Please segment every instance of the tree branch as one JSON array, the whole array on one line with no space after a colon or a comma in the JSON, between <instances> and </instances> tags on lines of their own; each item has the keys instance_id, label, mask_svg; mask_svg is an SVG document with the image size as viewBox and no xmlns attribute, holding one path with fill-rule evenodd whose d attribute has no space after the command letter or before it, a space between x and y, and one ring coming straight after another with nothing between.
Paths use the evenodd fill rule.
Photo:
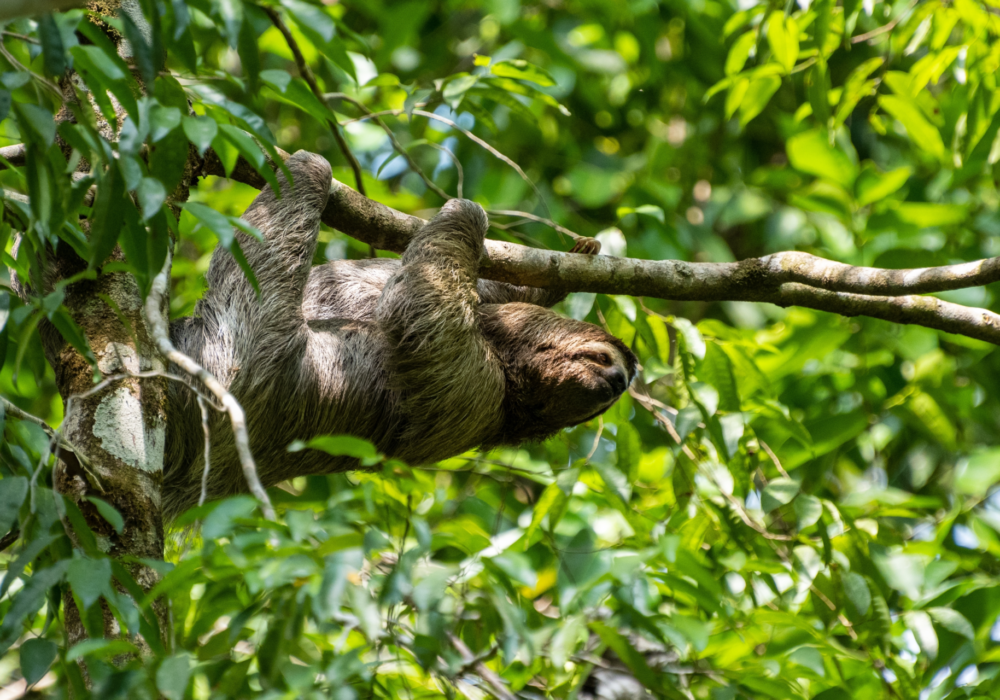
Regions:
<instances>
[{"instance_id":1,"label":"tree branch","mask_svg":"<svg viewBox=\"0 0 1000 700\"><path fill-rule=\"evenodd\" d=\"M26 164L26 148L24 144L16 144L0 148L0 158L5 159L11 166L18 167L22 166Z\"/></svg>"},{"instance_id":2,"label":"tree branch","mask_svg":"<svg viewBox=\"0 0 1000 700\"><path fill-rule=\"evenodd\" d=\"M889 295L943 290L977 286L1000 279L1000 258L944 267L909 270L887 270L853 267L797 252L783 253L731 263L690 263L682 261L656 261L572 254L531 248L507 242L488 240L480 269L481 277L514 284L586 292L653 297L670 300L771 302L780 306L802 306L849 316L864 315L898 323L915 324L1000 344L1000 316L988 310L970 308L931 297ZM322 221L328 225L381 249L402 253L411 237L425 222L377 203L334 180ZM881 296L868 296L871 291L881 291Z\"/></svg>"},{"instance_id":3,"label":"tree branch","mask_svg":"<svg viewBox=\"0 0 1000 700\"><path fill-rule=\"evenodd\" d=\"M84 0L5 0L0 3L0 21L4 21L21 16L34 16L64 10L83 5Z\"/></svg>"},{"instance_id":4,"label":"tree branch","mask_svg":"<svg viewBox=\"0 0 1000 700\"><path fill-rule=\"evenodd\" d=\"M914 295L979 286L1000 281L1000 257L940 267L896 270L851 266L794 250L731 263L692 263L674 260L658 261L548 251L501 241L487 240L485 253L480 265L480 277L513 284L608 294L643 296L679 301L737 301L766 302L786 307L794 305L850 316L864 315L897 323L915 324L1000 345L1000 315L986 309L970 308L931 297ZM394 210L333 179L328 203L322 215L322 222L378 249L402 253L415 232L426 223L423 219ZM250 164L240 160L229 177L259 188L266 183ZM211 152L206 156L203 174L226 176L220 160Z\"/></svg>"},{"instance_id":5,"label":"tree branch","mask_svg":"<svg viewBox=\"0 0 1000 700\"><path fill-rule=\"evenodd\" d=\"M243 410L236 398L210 373L189 356L177 350L170 339L168 324L161 311L161 303L168 286L172 258L169 253L161 271L153 280L151 288L145 302L144 311L150 335L162 355L193 377L201 381L223 406L229 415L234 434L234 440L242 469L250 491L260 502L265 517L271 520L277 518L268 496L259 479L249 445L249 437Z\"/></svg>"}]
</instances>

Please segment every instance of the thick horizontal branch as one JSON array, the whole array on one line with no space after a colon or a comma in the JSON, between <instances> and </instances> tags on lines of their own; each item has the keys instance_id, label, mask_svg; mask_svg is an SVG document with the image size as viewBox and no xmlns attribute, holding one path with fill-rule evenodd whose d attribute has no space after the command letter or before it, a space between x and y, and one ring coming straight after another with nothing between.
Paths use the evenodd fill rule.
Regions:
<instances>
[{"instance_id":1,"label":"thick horizontal branch","mask_svg":"<svg viewBox=\"0 0 1000 700\"><path fill-rule=\"evenodd\" d=\"M3 0L0 4L0 22L23 16L35 16L81 6L85 0Z\"/></svg>"},{"instance_id":2,"label":"thick horizontal branch","mask_svg":"<svg viewBox=\"0 0 1000 700\"><path fill-rule=\"evenodd\" d=\"M915 324L1000 344L1000 316L986 309L969 308L931 297L913 295L979 286L1000 280L1000 257L947 266L902 270L855 267L799 252L786 252L730 263L692 263L674 260L658 261L556 252L488 239L480 270L482 278L515 284L570 291L651 297L679 301L748 301L800 306L851 316L863 315L904 324ZM423 219L397 211L368 198L334 179L322 222L379 249L402 253L415 232L426 223ZM228 177L261 189L266 183L250 164L240 158ZM220 160L210 150L201 173L226 176Z\"/></svg>"},{"instance_id":3,"label":"thick horizontal branch","mask_svg":"<svg viewBox=\"0 0 1000 700\"><path fill-rule=\"evenodd\" d=\"M770 302L782 306L796 305L851 316L863 315L899 323L919 325L1000 344L1000 316L986 309L970 308L913 293L936 291L983 285L1000 279L1000 258L949 266L911 270L886 270L854 267L793 251L734 263L689 263L681 261L655 261L564 253L530 248L507 242L488 240L480 271L482 277L514 284L565 289L570 291L655 297L670 300ZM334 179L323 223L381 249L402 252L413 233L426 222L374 202Z\"/></svg>"}]
</instances>

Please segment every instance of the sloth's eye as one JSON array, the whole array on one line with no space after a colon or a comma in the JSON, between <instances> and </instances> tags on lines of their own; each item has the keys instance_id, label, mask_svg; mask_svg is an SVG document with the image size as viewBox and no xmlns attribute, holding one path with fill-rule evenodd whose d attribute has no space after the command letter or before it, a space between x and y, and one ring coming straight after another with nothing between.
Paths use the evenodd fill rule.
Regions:
<instances>
[{"instance_id":1,"label":"sloth's eye","mask_svg":"<svg viewBox=\"0 0 1000 700\"><path fill-rule=\"evenodd\" d=\"M590 359L603 366L610 366L612 362L611 358L608 353L602 352L590 354Z\"/></svg>"}]
</instances>

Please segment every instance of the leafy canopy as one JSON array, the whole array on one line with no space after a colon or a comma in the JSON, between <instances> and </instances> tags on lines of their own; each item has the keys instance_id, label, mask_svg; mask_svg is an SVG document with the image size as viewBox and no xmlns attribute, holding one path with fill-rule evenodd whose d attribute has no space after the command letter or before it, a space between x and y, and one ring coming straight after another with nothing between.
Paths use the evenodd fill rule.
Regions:
<instances>
[{"instance_id":1,"label":"leafy canopy","mask_svg":"<svg viewBox=\"0 0 1000 700\"><path fill-rule=\"evenodd\" d=\"M86 659L96 697L481 697L492 690L474 663L481 660L522 697L573 697L605 654L658 696L710 698L898 698L997 697L1000 511L992 486L1000 479L1000 358L992 346L928 330L801 310L574 294L560 311L601 323L636 349L643 367L639 385L604 416L540 445L461 457L421 469L383 460L368 447L333 437L302 448L363 451L375 472L299 479L273 491L281 522L262 522L249 496L208 504L181 519L156 588L146 596L51 487L49 438L34 424L0 413L0 536L16 524L21 538L0 556L6 574L0 589L0 683L41 680L50 693L86 696L76 659ZM853 264L914 268L1000 255L996 184L1000 117L998 0L803 0L787 3L717 0L356 2L275 4L324 93L344 93L381 117L412 163L400 155L383 129L347 98L318 99L296 69L288 43L258 5L240 0L142 0L150 36L128 19L99 18L77 11L8 23L0 40L0 145L25 143L28 165L0 173L4 190L3 261L25 279L37 272L47 243L73 246L93 274L117 243L143 290L163 264L171 235L178 237L171 304L175 316L191 314L214 246L235 247L230 228L255 191L219 177L198 180L178 217L166 201L184 179L189 150L216 153L229 173L240 155L270 180L264 157L303 147L324 154L344 182L355 183L330 129L332 109L362 167L368 196L408 212L441 205L411 163L440 187L497 209L530 211L602 240L606 252L640 258L723 261L794 248ZM64 307L62 288L28 304L0 290L0 394L57 425L63 412L37 334L44 317L87 357L94 356ZM113 666L131 642L96 638L68 648L62 630L61 592L72 594L89 629L101 630L101 606L153 646L150 654ZM561 235L540 224L496 216L498 237L565 250ZM324 231L318 260L363 256L367 247L334 231ZM993 286L940 296L997 310ZM174 622L161 644L150 600L167 598ZM95 19L131 40L133 57L122 60ZM461 130L470 131L521 166L538 190ZM70 67L81 77L65 105L55 82ZM59 516L76 526L83 546L71 548ZM113 528L122 518L104 502L94 504ZM108 130L117 103L129 114L119 130ZM11 221L26 237L14 259ZM70 177L81 158L92 166L84 178ZM76 119L53 120L61 105Z\"/></svg>"}]
</instances>

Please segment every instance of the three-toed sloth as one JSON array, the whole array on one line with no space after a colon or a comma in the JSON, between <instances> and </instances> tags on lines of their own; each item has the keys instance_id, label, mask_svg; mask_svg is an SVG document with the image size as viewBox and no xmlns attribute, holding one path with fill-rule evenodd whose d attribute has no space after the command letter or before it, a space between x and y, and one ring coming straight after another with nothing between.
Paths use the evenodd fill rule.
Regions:
<instances>
[{"instance_id":1,"label":"three-toed sloth","mask_svg":"<svg viewBox=\"0 0 1000 700\"><path fill-rule=\"evenodd\" d=\"M299 151L286 162L294 184L280 174L281 198L266 187L242 217L262 232L263 243L237 232L239 243L255 273L261 293L256 294L230 253L221 249L214 254L207 275L209 288L193 316L172 323L173 343L220 379L243 405L260 479L267 486L291 477L356 469L359 461L314 450L287 452L289 442L325 434L348 434L369 440L384 454L418 465L451 457L478 446L512 445L541 439L603 413L626 390L636 371L636 357L621 341L591 324L563 318L546 308L564 296L558 292L480 280L477 273L489 221L482 207L468 200L452 200L412 238L401 260L338 261L311 268L320 220L331 187L331 167L321 156ZM201 415L194 396L183 384L171 383L163 506L168 519L198 501L204 456ZM219 497L247 490L225 415L213 415L208 495Z\"/></svg>"}]
</instances>

